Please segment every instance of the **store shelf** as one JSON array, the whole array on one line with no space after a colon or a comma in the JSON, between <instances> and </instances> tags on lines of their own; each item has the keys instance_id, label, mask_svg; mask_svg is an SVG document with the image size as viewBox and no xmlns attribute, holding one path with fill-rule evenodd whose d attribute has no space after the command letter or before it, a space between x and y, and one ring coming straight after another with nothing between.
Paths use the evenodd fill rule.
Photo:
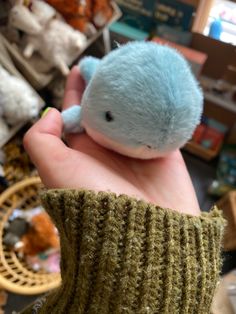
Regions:
<instances>
[{"instance_id":1,"label":"store shelf","mask_svg":"<svg viewBox=\"0 0 236 314\"><path fill-rule=\"evenodd\" d=\"M222 96L216 95L212 93L204 91L204 96L205 100L209 101L223 108L233 112L236 113L236 103L233 102L229 100L222 98Z\"/></svg>"},{"instance_id":2,"label":"store shelf","mask_svg":"<svg viewBox=\"0 0 236 314\"><path fill-rule=\"evenodd\" d=\"M213 91L210 90L215 87L216 87L217 81L211 78L205 76L201 76L199 80L204 92L204 99L218 106L234 113L236 113L236 103L230 100L230 95L226 94L225 96L223 95L218 94Z\"/></svg>"}]
</instances>

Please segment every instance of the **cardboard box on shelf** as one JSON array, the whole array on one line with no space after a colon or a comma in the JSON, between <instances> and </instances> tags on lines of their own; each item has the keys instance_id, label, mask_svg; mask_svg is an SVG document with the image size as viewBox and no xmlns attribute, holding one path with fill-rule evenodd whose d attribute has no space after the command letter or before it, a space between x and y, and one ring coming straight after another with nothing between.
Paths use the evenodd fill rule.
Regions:
<instances>
[{"instance_id":1,"label":"cardboard box on shelf","mask_svg":"<svg viewBox=\"0 0 236 314\"><path fill-rule=\"evenodd\" d=\"M231 64L231 60L235 60L236 54L235 46L212 38L199 33L192 32L192 40L190 46L190 48L197 50L206 54L208 57L206 61L202 70L202 74L209 78L216 79L221 79L223 76L229 64Z\"/></svg>"},{"instance_id":2,"label":"cardboard box on shelf","mask_svg":"<svg viewBox=\"0 0 236 314\"><path fill-rule=\"evenodd\" d=\"M190 141L184 146L184 150L185 150L193 154L194 155L199 157L207 161L209 161L213 159L219 154L222 144L223 143L220 143L216 146L214 150L205 148L202 146L192 141Z\"/></svg>"},{"instance_id":3,"label":"cardboard box on shelf","mask_svg":"<svg viewBox=\"0 0 236 314\"><path fill-rule=\"evenodd\" d=\"M235 105L231 102L226 101L224 100L219 96L209 96L207 92L206 94L204 91L204 115L205 115L214 119L226 125L231 129L234 125L236 120L236 105Z\"/></svg>"},{"instance_id":4,"label":"cardboard box on shelf","mask_svg":"<svg viewBox=\"0 0 236 314\"><path fill-rule=\"evenodd\" d=\"M230 192L225 196L222 198L217 202L217 206L223 211L223 215L224 215L227 221L227 225L225 230L224 241L224 247L225 251L236 250L236 190Z\"/></svg>"},{"instance_id":5,"label":"cardboard box on shelf","mask_svg":"<svg viewBox=\"0 0 236 314\"><path fill-rule=\"evenodd\" d=\"M216 291L213 301L211 310L211 314L235 314L233 306L230 300L229 296L227 292L227 288L226 288L224 279L222 279L217 288Z\"/></svg>"},{"instance_id":6,"label":"cardboard box on shelf","mask_svg":"<svg viewBox=\"0 0 236 314\"><path fill-rule=\"evenodd\" d=\"M236 270L234 270L229 273L223 276L220 281L218 285L214 296L212 305L211 310L211 314L235 314L236 312Z\"/></svg>"},{"instance_id":7,"label":"cardboard box on shelf","mask_svg":"<svg viewBox=\"0 0 236 314\"><path fill-rule=\"evenodd\" d=\"M208 161L214 158L218 155L223 144L223 141L228 128L227 126L211 118L205 117L207 116L202 116L202 121L200 125L198 125L192 137L191 141L187 143L184 149L195 155L200 157Z\"/></svg>"}]
</instances>

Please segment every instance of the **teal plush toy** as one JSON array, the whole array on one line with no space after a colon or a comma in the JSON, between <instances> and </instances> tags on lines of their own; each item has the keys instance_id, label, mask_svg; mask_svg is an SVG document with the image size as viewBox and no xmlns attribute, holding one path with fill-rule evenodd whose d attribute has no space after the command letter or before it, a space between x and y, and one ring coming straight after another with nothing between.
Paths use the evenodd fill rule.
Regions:
<instances>
[{"instance_id":1,"label":"teal plush toy","mask_svg":"<svg viewBox=\"0 0 236 314\"><path fill-rule=\"evenodd\" d=\"M203 98L201 90L186 61L175 49L149 42L131 42L116 49L100 60L92 57L84 57L79 64L80 71L87 84L80 106L76 105L62 112L65 132L81 132L85 130L92 139L103 146L124 155L136 158L149 159L163 156L181 147L190 139L195 128L199 122L203 105Z\"/></svg>"}]
</instances>

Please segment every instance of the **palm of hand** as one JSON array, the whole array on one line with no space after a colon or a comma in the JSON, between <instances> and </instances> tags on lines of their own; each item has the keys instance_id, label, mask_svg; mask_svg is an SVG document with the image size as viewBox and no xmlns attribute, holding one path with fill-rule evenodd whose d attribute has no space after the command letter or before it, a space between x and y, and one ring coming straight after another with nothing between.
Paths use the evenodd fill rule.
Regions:
<instances>
[{"instance_id":1,"label":"palm of hand","mask_svg":"<svg viewBox=\"0 0 236 314\"><path fill-rule=\"evenodd\" d=\"M199 215L199 208L195 193L188 173L182 157L179 151L171 153L168 157L152 160L138 160L120 155L101 147L85 134L73 135L66 136L67 147L63 144L59 138L61 136L62 126L61 115L55 110L50 110L44 119L48 119L47 126L50 122L50 132L44 130L44 142L51 143L49 161L42 162L35 152L31 149L32 134L37 133L37 126L39 129L43 121L39 121L28 133L25 138L25 146L36 165L40 175L45 185L50 188L81 188L99 191L111 191L117 194L124 194L156 204L163 207L171 208L175 210L193 215ZM84 87L83 83L78 71L75 67L69 77L67 84L64 102L64 109L75 103L79 103ZM46 128L46 122L40 129Z\"/></svg>"},{"instance_id":2,"label":"palm of hand","mask_svg":"<svg viewBox=\"0 0 236 314\"><path fill-rule=\"evenodd\" d=\"M182 157L179 151L174 152L167 157L161 159L144 161L126 157L115 153L99 146L85 134L83 135L70 135L67 139L69 146L73 149L68 149L62 161L62 166L57 169L51 177L51 181L46 183L49 187L62 188L83 188L98 191L111 191L117 194L126 194L158 205L164 207L175 209L182 212L192 214L194 210L197 215L199 209L197 199Z\"/></svg>"}]
</instances>

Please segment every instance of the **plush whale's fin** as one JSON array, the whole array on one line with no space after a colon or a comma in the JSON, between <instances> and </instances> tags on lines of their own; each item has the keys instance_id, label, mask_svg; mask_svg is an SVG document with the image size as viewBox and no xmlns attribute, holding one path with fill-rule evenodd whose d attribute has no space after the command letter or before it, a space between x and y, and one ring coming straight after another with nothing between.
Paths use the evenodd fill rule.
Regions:
<instances>
[{"instance_id":1,"label":"plush whale's fin","mask_svg":"<svg viewBox=\"0 0 236 314\"><path fill-rule=\"evenodd\" d=\"M80 72L84 79L87 85L91 79L96 71L98 64L99 66L100 60L100 59L93 57L90 56L82 58L78 65L80 70Z\"/></svg>"},{"instance_id":2,"label":"plush whale's fin","mask_svg":"<svg viewBox=\"0 0 236 314\"><path fill-rule=\"evenodd\" d=\"M73 105L73 106L65 110L61 113L63 121L64 127L64 132L69 133L75 133L79 132L79 133L83 132L83 128L81 126L81 106L75 105Z\"/></svg>"}]
</instances>

